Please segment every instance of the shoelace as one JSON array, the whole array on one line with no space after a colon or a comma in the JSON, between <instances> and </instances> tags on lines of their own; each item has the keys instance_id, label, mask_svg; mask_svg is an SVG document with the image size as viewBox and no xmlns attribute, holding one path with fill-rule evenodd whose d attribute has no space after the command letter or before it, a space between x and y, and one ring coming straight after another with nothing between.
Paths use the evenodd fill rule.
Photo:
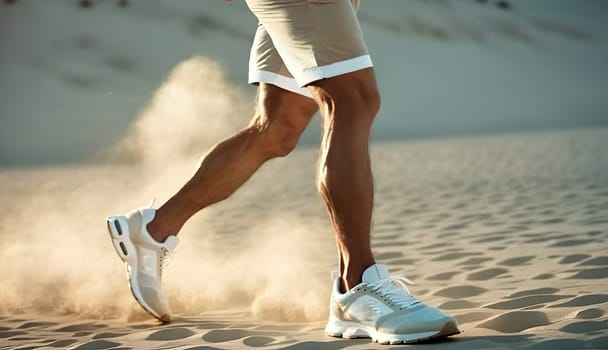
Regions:
<instances>
[{"instance_id":1,"label":"shoelace","mask_svg":"<svg viewBox=\"0 0 608 350\"><path fill-rule=\"evenodd\" d=\"M167 269L170 264L171 263L173 254L167 249L163 247L162 249L161 247L162 253L162 254L159 258L159 273L162 278L163 270L163 269Z\"/></svg>"},{"instance_id":2,"label":"shoelace","mask_svg":"<svg viewBox=\"0 0 608 350\"><path fill-rule=\"evenodd\" d=\"M418 299L411 295L406 285L415 285L412 281L402 276L389 276L389 277L367 284L371 291L379 295L387 302L391 305L398 307L401 309L406 309L421 303Z\"/></svg>"},{"instance_id":3,"label":"shoelace","mask_svg":"<svg viewBox=\"0 0 608 350\"><path fill-rule=\"evenodd\" d=\"M162 253L162 254L159 258L159 274L162 278L163 270L164 269L165 269L170 265L172 258L171 260L172 255L170 251L167 249L163 247L162 249L161 247ZM149 203L148 207L153 208L156 201L156 198L152 198Z\"/></svg>"}]
</instances>

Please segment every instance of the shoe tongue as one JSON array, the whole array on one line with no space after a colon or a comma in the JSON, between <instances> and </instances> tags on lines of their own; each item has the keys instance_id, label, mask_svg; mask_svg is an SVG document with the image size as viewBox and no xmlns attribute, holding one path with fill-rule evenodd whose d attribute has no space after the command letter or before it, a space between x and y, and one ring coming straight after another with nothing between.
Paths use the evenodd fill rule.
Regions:
<instances>
[{"instance_id":1,"label":"shoe tongue","mask_svg":"<svg viewBox=\"0 0 608 350\"><path fill-rule=\"evenodd\" d=\"M140 208L140 212L142 217L142 225L146 225L151 222L154 218L155 217L156 209L152 208Z\"/></svg>"},{"instance_id":2,"label":"shoe tongue","mask_svg":"<svg viewBox=\"0 0 608 350\"><path fill-rule=\"evenodd\" d=\"M171 252L173 252L179 242L179 240L176 236L172 235L171 235L164 241L163 245Z\"/></svg>"},{"instance_id":3,"label":"shoe tongue","mask_svg":"<svg viewBox=\"0 0 608 350\"><path fill-rule=\"evenodd\" d=\"M371 283L379 280L385 278L389 277L388 271L384 265L376 264L370 266L363 272L362 279L362 283Z\"/></svg>"}]
</instances>

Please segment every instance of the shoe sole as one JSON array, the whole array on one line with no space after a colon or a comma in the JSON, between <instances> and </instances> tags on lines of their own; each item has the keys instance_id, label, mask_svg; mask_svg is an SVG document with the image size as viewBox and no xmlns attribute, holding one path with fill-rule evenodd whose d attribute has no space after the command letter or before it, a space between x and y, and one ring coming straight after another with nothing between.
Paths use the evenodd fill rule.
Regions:
<instances>
[{"instance_id":1,"label":"shoe sole","mask_svg":"<svg viewBox=\"0 0 608 350\"><path fill-rule=\"evenodd\" d=\"M128 222L126 216L111 216L106 219L107 229L113 244L115 250L120 259L125 263L127 277L130 290L134 298L147 313L164 323L170 322L170 314L159 315L152 310L144 300L136 282L132 280L132 276L137 276L137 268L138 262L136 249L130 238L130 232L128 226Z\"/></svg>"},{"instance_id":2,"label":"shoe sole","mask_svg":"<svg viewBox=\"0 0 608 350\"><path fill-rule=\"evenodd\" d=\"M334 320L326 326L325 333L330 336L349 339L362 338L370 338L375 342L382 345L407 344L432 341L454 335L461 333L455 322L450 321L444 324L439 330L435 331L421 332L406 334L387 334L378 332L372 327L368 327L356 322L342 321Z\"/></svg>"}]
</instances>

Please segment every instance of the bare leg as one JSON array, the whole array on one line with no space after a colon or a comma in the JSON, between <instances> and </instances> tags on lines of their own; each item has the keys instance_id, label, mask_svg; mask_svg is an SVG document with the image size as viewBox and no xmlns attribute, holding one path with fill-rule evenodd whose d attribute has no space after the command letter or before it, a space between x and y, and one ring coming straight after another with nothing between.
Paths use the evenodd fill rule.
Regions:
<instances>
[{"instance_id":1,"label":"bare leg","mask_svg":"<svg viewBox=\"0 0 608 350\"><path fill-rule=\"evenodd\" d=\"M299 138L317 109L317 104L311 99L282 89L272 85L262 83L259 88L256 112L249 126L231 137L215 145L202 160L198 170L188 182L171 198L158 209L154 220L146 226L153 238L162 243L169 235L176 235L188 219L197 212L210 205L227 198L249 179L264 162L272 158L287 155L296 145Z\"/></svg>"},{"instance_id":2,"label":"bare leg","mask_svg":"<svg viewBox=\"0 0 608 350\"><path fill-rule=\"evenodd\" d=\"M318 186L320 194L326 205L336 236L340 258L340 270L344 288L349 289L360 282L363 271L375 262L371 250L370 231L373 202L373 184L368 147L370 128L374 117L379 109L380 101L373 70L369 68L328 79L313 82L309 88L320 107L324 120L324 131L320 154Z\"/></svg>"}]
</instances>

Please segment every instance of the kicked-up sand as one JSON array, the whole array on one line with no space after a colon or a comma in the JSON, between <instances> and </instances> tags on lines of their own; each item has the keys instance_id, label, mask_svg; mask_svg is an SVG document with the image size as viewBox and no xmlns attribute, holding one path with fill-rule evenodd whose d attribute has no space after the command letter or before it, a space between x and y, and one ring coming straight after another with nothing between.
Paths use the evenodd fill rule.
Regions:
<instances>
[{"instance_id":1,"label":"kicked-up sand","mask_svg":"<svg viewBox=\"0 0 608 350\"><path fill-rule=\"evenodd\" d=\"M0 349L68 348L81 349L360 349L381 348L368 339L344 340L323 335L331 282L329 273L337 267L334 239L323 207L315 189L316 149L298 149L288 157L271 162L230 199L205 210L188 223L163 283L175 313L173 323L161 326L140 309L130 295L123 270L105 231L105 216L125 211L156 195L163 201L192 173L192 160L176 162L174 166L117 165L5 170L0 173L0 301ZM372 242L377 261L387 265L393 274L404 275L417 283L409 289L423 301L457 317L463 334L430 344L391 346L418 349L608 349L608 128L372 144L376 192Z\"/></svg>"}]
</instances>

